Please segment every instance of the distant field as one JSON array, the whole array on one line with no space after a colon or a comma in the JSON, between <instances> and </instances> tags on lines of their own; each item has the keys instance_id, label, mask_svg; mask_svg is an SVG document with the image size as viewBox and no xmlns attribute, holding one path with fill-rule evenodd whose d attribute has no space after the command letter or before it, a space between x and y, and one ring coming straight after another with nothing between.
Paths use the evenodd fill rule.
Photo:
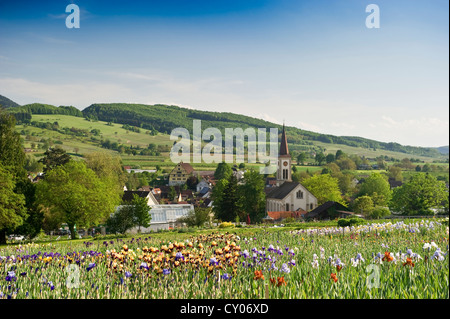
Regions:
<instances>
[{"instance_id":1,"label":"distant field","mask_svg":"<svg viewBox=\"0 0 450 319\"><path fill-rule=\"evenodd\" d=\"M95 138L127 145L137 146L145 148L152 143L156 145L172 145L173 141L170 140L170 136L166 134L160 134L153 136L146 134L146 130L142 129L140 133L132 132L122 128L122 124L109 123L101 121L89 121L83 118L65 115L53 114L45 114L43 115L33 115L31 120L42 122L58 123L61 128L65 127L81 129L90 131L96 129L102 133ZM92 142L89 137L80 137L64 134L51 130L38 128L30 126L17 125L15 129L19 132L26 131L26 134L21 136L24 140L24 147L31 148L32 142L38 147L37 152L31 153L37 157L41 157L44 151L39 148L41 138L50 139L55 142L69 153L73 155L76 153L81 155L97 151L104 151L118 154L117 152L100 147L99 142ZM400 159L413 157L408 154L380 150L366 149L336 144L330 144L314 141L315 145L325 148L325 153L335 153L338 149L349 154L355 154L369 158L374 158L381 155ZM174 165L169 156L168 151L158 156L129 155L125 154L121 155L124 165L137 166L143 169L153 169L158 165L163 169L172 169ZM214 170L218 164L198 163L191 163L196 170ZM304 171L314 172L323 168L316 166L297 166L297 170ZM429 163L436 159L432 158L421 156L412 156ZM245 163L246 167L253 167L257 169L262 164L253 164ZM448 164L436 164L434 165L445 166L448 173ZM367 174L373 171L360 171L359 174Z\"/></svg>"},{"instance_id":2,"label":"distant field","mask_svg":"<svg viewBox=\"0 0 450 319\"><path fill-rule=\"evenodd\" d=\"M315 145L320 146L326 149L325 153L327 154L332 153L330 154L335 154L337 150L341 150L345 153L350 154L355 154L359 156L364 156L367 158L375 158L379 156L385 156L392 157L397 159L412 158L418 159L430 163L438 158L432 158L424 156L414 155L402 153L379 149L376 150L363 148L354 147L346 145L338 144L330 144L317 141L313 141ZM442 159L449 157L442 156Z\"/></svg>"}]
</instances>

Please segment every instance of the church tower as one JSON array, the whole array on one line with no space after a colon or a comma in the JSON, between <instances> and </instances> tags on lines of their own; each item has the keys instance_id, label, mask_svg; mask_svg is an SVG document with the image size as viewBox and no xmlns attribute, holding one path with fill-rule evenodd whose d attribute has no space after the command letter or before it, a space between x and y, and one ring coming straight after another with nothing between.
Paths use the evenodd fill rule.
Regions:
<instances>
[{"instance_id":1,"label":"church tower","mask_svg":"<svg viewBox=\"0 0 450 319\"><path fill-rule=\"evenodd\" d=\"M291 173L291 157L289 153L286 134L285 131L285 127L283 123L283 131L282 131L280 147L278 159L277 178L277 186L281 185L285 182L292 182Z\"/></svg>"}]
</instances>

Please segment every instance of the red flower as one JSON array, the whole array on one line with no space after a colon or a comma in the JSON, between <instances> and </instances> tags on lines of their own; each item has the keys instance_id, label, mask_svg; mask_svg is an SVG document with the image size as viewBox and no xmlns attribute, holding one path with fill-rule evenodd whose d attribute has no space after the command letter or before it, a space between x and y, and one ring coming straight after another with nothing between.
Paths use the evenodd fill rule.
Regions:
<instances>
[{"instance_id":1,"label":"red flower","mask_svg":"<svg viewBox=\"0 0 450 319\"><path fill-rule=\"evenodd\" d=\"M262 270L258 270L260 271L255 271L254 273L255 277L254 275L254 280L258 280L260 279L264 280L264 277L262 273Z\"/></svg>"},{"instance_id":2,"label":"red flower","mask_svg":"<svg viewBox=\"0 0 450 319\"><path fill-rule=\"evenodd\" d=\"M412 267L416 266L415 265L412 261L412 260L411 258L407 258L405 263L402 265L404 266L408 265Z\"/></svg>"},{"instance_id":3,"label":"red flower","mask_svg":"<svg viewBox=\"0 0 450 319\"><path fill-rule=\"evenodd\" d=\"M387 251L386 250L385 255L382 259L382 261L386 261L385 260L389 262L393 260L394 258L389 254L391 253Z\"/></svg>"},{"instance_id":4,"label":"red flower","mask_svg":"<svg viewBox=\"0 0 450 319\"><path fill-rule=\"evenodd\" d=\"M336 282L338 281L337 275L336 277L336 273L332 273L330 277L330 280L333 279L335 283Z\"/></svg>"}]
</instances>

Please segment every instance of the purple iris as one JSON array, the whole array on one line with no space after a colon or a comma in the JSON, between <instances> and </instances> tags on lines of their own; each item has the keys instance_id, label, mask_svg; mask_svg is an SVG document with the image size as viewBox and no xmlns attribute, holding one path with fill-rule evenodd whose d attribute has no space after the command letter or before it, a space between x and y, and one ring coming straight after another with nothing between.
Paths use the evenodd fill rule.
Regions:
<instances>
[{"instance_id":1,"label":"purple iris","mask_svg":"<svg viewBox=\"0 0 450 319\"><path fill-rule=\"evenodd\" d=\"M170 274L171 270L170 272L170 269L163 269L163 274L166 275Z\"/></svg>"},{"instance_id":2,"label":"purple iris","mask_svg":"<svg viewBox=\"0 0 450 319\"><path fill-rule=\"evenodd\" d=\"M125 277L128 278L132 276L131 272L127 271L125 273Z\"/></svg>"},{"instance_id":3,"label":"purple iris","mask_svg":"<svg viewBox=\"0 0 450 319\"><path fill-rule=\"evenodd\" d=\"M16 280L15 273L14 271L9 271L5 279L7 279L5 280L9 282L15 280Z\"/></svg>"},{"instance_id":4,"label":"purple iris","mask_svg":"<svg viewBox=\"0 0 450 319\"><path fill-rule=\"evenodd\" d=\"M94 263L90 263L87 268L87 271L89 271L95 267L97 265Z\"/></svg>"},{"instance_id":5,"label":"purple iris","mask_svg":"<svg viewBox=\"0 0 450 319\"><path fill-rule=\"evenodd\" d=\"M141 269L145 268L143 269L149 270L149 268L147 264L148 263L142 262L139 268Z\"/></svg>"},{"instance_id":6,"label":"purple iris","mask_svg":"<svg viewBox=\"0 0 450 319\"><path fill-rule=\"evenodd\" d=\"M231 280L232 276L227 273L223 274L221 277L223 278L221 279L227 280Z\"/></svg>"},{"instance_id":7,"label":"purple iris","mask_svg":"<svg viewBox=\"0 0 450 319\"><path fill-rule=\"evenodd\" d=\"M181 252L177 252L175 258L175 260L181 259L184 260L184 257Z\"/></svg>"},{"instance_id":8,"label":"purple iris","mask_svg":"<svg viewBox=\"0 0 450 319\"><path fill-rule=\"evenodd\" d=\"M210 260L210 266L213 265L218 265L218 262L215 257L212 257Z\"/></svg>"},{"instance_id":9,"label":"purple iris","mask_svg":"<svg viewBox=\"0 0 450 319\"><path fill-rule=\"evenodd\" d=\"M290 270L286 263L283 263L281 268L280 270L281 272L290 273Z\"/></svg>"}]
</instances>

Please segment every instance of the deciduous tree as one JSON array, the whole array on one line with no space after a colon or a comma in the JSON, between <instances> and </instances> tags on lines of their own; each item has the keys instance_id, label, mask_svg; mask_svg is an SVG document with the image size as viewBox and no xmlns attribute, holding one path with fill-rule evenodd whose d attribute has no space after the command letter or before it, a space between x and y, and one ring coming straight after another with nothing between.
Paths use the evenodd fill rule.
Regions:
<instances>
[{"instance_id":1,"label":"deciduous tree","mask_svg":"<svg viewBox=\"0 0 450 319\"><path fill-rule=\"evenodd\" d=\"M89 227L104 221L113 212L115 207L119 204L121 199L119 194L115 190L110 188L108 183L104 183L92 170L86 167L85 162L69 161L68 163L56 166L47 173L44 180L38 183L36 195L38 203L49 209L52 217L60 223L66 222L70 230L72 239L76 239L75 224L79 227Z\"/></svg>"}]
</instances>

